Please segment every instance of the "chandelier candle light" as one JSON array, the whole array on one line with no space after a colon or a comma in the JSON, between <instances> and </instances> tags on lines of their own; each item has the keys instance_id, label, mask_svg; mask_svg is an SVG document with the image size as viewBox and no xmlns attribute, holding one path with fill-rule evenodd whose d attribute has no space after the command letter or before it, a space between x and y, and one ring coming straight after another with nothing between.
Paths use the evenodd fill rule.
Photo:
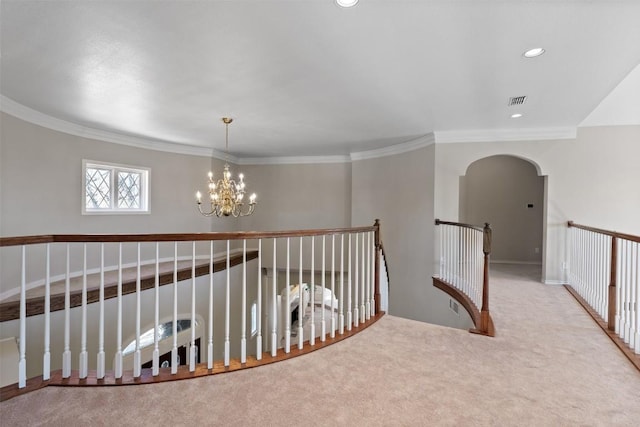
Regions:
<instances>
[{"instance_id":1,"label":"chandelier candle light","mask_svg":"<svg viewBox=\"0 0 640 427\"><path fill-rule=\"evenodd\" d=\"M202 194L198 191L196 194L198 209L202 215L209 217L214 215L218 217L228 216L239 217L251 215L254 212L256 203L256 193L251 194L247 209L243 211L245 189L244 176L241 172L238 177L240 182L231 179L231 174L228 163L225 163L223 171L223 177L216 182L213 177L213 172L208 172L208 190L210 201L210 212L205 212L202 208ZM226 128L226 153L228 157L228 126L234 120L231 118L222 118Z\"/></svg>"}]
</instances>

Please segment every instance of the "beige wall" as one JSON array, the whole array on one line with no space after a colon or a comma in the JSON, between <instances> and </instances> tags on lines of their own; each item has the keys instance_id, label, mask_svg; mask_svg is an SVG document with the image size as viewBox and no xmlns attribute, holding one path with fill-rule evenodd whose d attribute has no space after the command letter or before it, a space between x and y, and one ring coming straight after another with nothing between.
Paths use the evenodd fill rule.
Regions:
<instances>
[{"instance_id":1,"label":"beige wall","mask_svg":"<svg viewBox=\"0 0 640 427\"><path fill-rule=\"evenodd\" d=\"M539 175L546 176L546 187L543 253L543 281L550 283L562 283L566 281L564 263L567 259L565 251L566 221L570 220L601 228L621 230L634 234L640 234L640 223L637 218L640 214L640 170L637 160L640 156L640 126L580 128L576 139L565 140L436 144L435 201L435 216L444 219L457 220L459 212L459 181L471 163L479 159L495 155L504 154L524 158L536 165Z\"/></svg>"},{"instance_id":2,"label":"beige wall","mask_svg":"<svg viewBox=\"0 0 640 427\"><path fill-rule=\"evenodd\" d=\"M536 169L532 164L517 157L500 155L488 157L472 163L460 181L460 218L461 222L479 225L489 222L493 231L493 237L491 258L493 262L541 263L542 257L544 178L537 175Z\"/></svg>"},{"instance_id":3,"label":"beige wall","mask_svg":"<svg viewBox=\"0 0 640 427\"><path fill-rule=\"evenodd\" d=\"M469 320L465 312L459 317L449 310L448 296L432 286L433 270L429 260L433 258L434 220L433 214L434 210L433 202L435 147L431 145L421 149L393 156L357 161L353 163L352 223L362 223L375 216L381 220L381 234L387 257L390 280L389 310L391 314L412 319L457 327L469 327Z\"/></svg>"},{"instance_id":4,"label":"beige wall","mask_svg":"<svg viewBox=\"0 0 640 427\"><path fill-rule=\"evenodd\" d=\"M214 165L219 171L222 164L216 159L155 151L88 139L54 131L22 121L2 112L1 121L1 134L2 144L0 153L2 193L0 234L4 236L51 233L106 233L201 232L215 230L234 230L236 225L232 222L214 222L200 215L195 208L195 193L197 189L206 190L206 174ZM81 215L82 178L82 159L146 167L151 169L150 204L151 214L99 215Z\"/></svg>"}]
</instances>

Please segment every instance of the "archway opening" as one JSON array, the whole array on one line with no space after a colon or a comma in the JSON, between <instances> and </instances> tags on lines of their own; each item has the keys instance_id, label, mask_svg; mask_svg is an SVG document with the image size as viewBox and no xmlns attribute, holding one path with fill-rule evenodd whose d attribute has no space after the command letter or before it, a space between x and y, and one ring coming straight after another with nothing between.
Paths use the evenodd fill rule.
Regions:
<instances>
[{"instance_id":1,"label":"archway opening","mask_svg":"<svg viewBox=\"0 0 640 427\"><path fill-rule=\"evenodd\" d=\"M530 162L515 156L503 155L496 155L477 160L468 167L465 176L460 177L459 208L459 217L462 222L476 224L490 223L493 230L493 241L491 258L493 263L543 265L545 178L539 175L536 166Z\"/></svg>"}]
</instances>

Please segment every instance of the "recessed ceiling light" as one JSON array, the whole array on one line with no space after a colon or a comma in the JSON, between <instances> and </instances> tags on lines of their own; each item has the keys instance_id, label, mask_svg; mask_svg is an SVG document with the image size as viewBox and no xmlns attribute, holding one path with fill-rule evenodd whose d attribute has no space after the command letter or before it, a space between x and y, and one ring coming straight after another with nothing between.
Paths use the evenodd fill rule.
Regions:
<instances>
[{"instance_id":1,"label":"recessed ceiling light","mask_svg":"<svg viewBox=\"0 0 640 427\"><path fill-rule=\"evenodd\" d=\"M545 51L545 49L541 48L533 48L524 52L523 56L527 58L533 58L542 55Z\"/></svg>"},{"instance_id":2,"label":"recessed ceiling light","mask_svg":"<svg viewBox=\"0 0 640 427\"><path fill-rule=\"evenodd\" d=\"M516 114L512 114L511 117L512 118L519 118L523 116L521 113L514 113Z\"/></svg>"},{"instance_id":3,"label":"recessed ceiling light","mask_svg":"<svg viewBox=\"0 0 640 427\"><path fill-rule=\"evenodd\" d=\"M355 6L358 2L358 0L336 0L336 3L340 6L344 8L349 8Z\"/></svg>"}]
</instances>

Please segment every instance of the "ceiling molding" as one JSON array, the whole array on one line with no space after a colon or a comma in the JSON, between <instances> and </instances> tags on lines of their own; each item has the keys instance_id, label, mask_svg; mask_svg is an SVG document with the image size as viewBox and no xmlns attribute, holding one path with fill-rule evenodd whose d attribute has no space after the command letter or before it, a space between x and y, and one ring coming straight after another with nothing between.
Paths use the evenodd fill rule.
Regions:
<instances>
[{"instance_id":1,"label":"ceiling molding","mask_svg":"<svg viewBox=\"0 0 640 427\"><path fill-rule=\"evenodd\" d=\"M480 142L509 141L555 140L562 139L576 139L577 127L556 127L554 128L534 128L483 130L447 131L438 131L434 132L436 143L457 143Z\"/></svg>"},{"instance_id":2,"label":"ceiling molding","mask_svg":"<svg viewBox=\"0 0 640 427\"><path fill-rule=\"evenodd\" d=\"M339 163L346 163L351 161L348 155L335 155L333 156L292 156L288 157L284 156L280 157L255 157L239 158L236 163L239 165L271 165L294 164L316 164Z\"/></svg>"},{"instance_id":3,"label":"ceiling molding","mask_svg":"<svg viewBox=\"0 0 640 427\"><path fill-rule=\"evenodd\" d=\"M351 153L350 156L351 161L355 161L383 157L400 154L419 149L430 145L436 142L433 134L431 133L416 139L403 143L377 149L365 151Z\"/></svg>"},{"instance_id":4,"label":"ceiling molding","mask_svg":"<svg viewBox=\"0 0 640 427\"><path fill-rule=\"evenodd\" d=\"M4 95L0 95L0 111L4 112L27 122L52 130L70 134L76 136L140 148L173 153L224 159L224 154L210 148L200 147L147 138L131 136L108 131L100 130L59 119L37 111L14 101ZM228 160L233 161L232 155Z\"/></svg>"}]
</instances>

